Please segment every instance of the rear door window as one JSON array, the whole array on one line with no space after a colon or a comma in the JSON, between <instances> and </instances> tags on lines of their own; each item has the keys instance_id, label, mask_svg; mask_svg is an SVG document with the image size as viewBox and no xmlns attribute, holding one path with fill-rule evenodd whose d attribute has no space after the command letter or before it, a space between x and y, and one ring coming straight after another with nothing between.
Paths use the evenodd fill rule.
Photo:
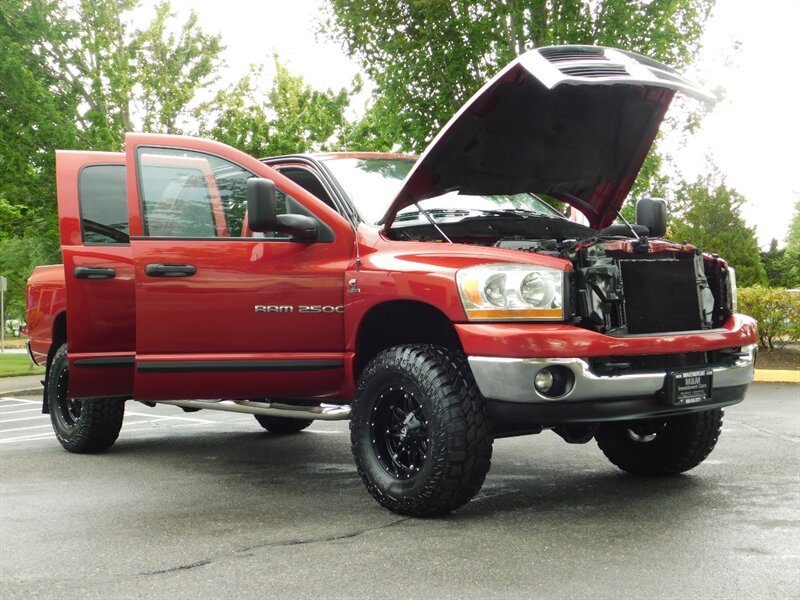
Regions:
<instances>
[{"instance_id":1,"label":"rear door window","mask_svg":"<svg viewBox=\"0 0 800 600\"><path fill-rule=\"evenodd\" d=\"M79 176L79 198L82 238L85 245L101 245L128 244L129 240L125 164L115 164L113 165L90 165L81 169Z\"/></svg>"}]
</instances>

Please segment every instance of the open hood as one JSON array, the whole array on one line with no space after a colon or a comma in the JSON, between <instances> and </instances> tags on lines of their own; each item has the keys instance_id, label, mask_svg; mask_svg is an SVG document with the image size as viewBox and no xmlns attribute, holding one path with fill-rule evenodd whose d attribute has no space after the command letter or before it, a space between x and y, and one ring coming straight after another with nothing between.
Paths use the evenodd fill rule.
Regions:
<instances>
[{"instance_id":1,"label":"open hood","mask_svg":"<svg viewBox=\"0 0 800 600\"><path fill-rule=\"evenodd\" d=\"M611 224L634 182L676 90L705 101L715 101L714 96L666 65L630 52L594 46L555 46L536 49L518 57L490 80L447 122L413 167L384 217L378 222L389 228L398 211L421 200L455 190L463 194L494 195L528 192L545 194L573 205L587 216L590 226L600 229Z\"/></svg>"}]
</instances>

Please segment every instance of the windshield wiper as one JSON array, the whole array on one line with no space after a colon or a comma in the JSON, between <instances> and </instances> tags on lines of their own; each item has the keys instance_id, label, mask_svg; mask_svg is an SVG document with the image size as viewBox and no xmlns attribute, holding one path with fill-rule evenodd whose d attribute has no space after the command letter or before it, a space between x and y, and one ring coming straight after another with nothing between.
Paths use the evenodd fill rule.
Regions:
<instances>
[{"instance_id":1,"label":"windshield wiper","mask_svg":"<svg viewBox=\"0 0 800 600\"><path fill-rule=\"evenodd\" d=\"M520 217L525 219L530 218L539 218L555 220L563 219L563 217L549 215L539 212L526 209L491 209L487 210L483 209L478 209L482 214L494 216L513 216Z\"/></svg>"}]
</instances>

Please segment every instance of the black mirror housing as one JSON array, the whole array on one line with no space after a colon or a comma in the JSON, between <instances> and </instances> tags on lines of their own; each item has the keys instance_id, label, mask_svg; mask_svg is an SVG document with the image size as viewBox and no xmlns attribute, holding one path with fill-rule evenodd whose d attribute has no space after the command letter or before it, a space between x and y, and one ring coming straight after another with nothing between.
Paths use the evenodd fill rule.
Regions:
<instances>
[{"instance_id":1,"label":"black mirror housing","mask_svg":"<svg viewBox=\"0 0 800 600\"><path fill-rule=\"evenodd\" d=\"M667 214L666 203L663 199L649 198L643 198L638 200L636 207L636 223L647 227L650 237L662 237L666 234L667 224Z\"/></svg>"},{"instance_id":2,"label":"black mirror housing","mask_svg":"<svg viewBox=\"0 0 800 600\"><path fill-rule=\"evenodd\" d=\"M258 232L270 232L276 230L277 220L276 195L274 182L268 179L254 177L247 180L246 185L246 192L248 219L248 224L251 231Z\"/></svg>"},{"instance_id":3,"label":"black mirror housing","mask_svg":"<svg viewBox=\"0 0 800 600\"><path fill-rule=\"evenodd\" d=\"M268 179L260 178L250 178L246 183L246 191L248 218L248 224L251 231L256 232L280 232L289 234L295 240L306 242L318 241L320 234L319 222L314 218L306 215L296 214L277 214L276 188L274 182Z\"/></svg>"},{"instance_id":4,"label":"black mirror housing","mask_svg":"<svg viewBox=\"0 0 800 600\"><path fill-rule=\"evenodd\" d=\"M277 216L277 222L274 230L291 235L293 239L305 242L313 242L318 240L319 236L319 224L317 220L309 216L297 214L283 214Z\"/></svg>"}]
</instances>

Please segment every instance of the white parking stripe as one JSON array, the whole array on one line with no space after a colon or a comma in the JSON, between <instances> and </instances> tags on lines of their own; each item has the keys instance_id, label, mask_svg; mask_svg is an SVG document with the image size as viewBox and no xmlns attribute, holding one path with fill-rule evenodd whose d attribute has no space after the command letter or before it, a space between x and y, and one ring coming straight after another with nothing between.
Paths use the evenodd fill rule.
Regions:
<instances>
[{"instance_id":1,"label":"white parking stripe","mask_svg":"<svg viewBox=\"0 0 800 600\"><path fill-rule=\"evenodd\" d=\"M34 434L27 436L21 436L4 439L0 439L0 444L5 444L14 442L29 441L45 439L55 439L54 434L50 433L43 434Z\"/></svg>"},{"instance_id":2,"label":"white parking stripe","mask_svg":"<svg viewBox=\"0 0 800 600\"><path fill-rule=\"evenodd\" d=\"M23 409L9 410L0 410L0 416L3 416L13 414L31 412L40 412L42 408L21 408Z\"/></svg>"},{"instance_id":3,"label":"white parking stripe","mask_svg":"<svg viewBox=\"0 0 800 600\"><path fill-rule=\"evenodd\" d=\"M180 420L193 422L210 423L214 423L215 421L205 419L193 418L178 416L154 416L148 413L132 412L126 411L125 415L148 417L155 421L160 420Z\"/></svg>"},{"instance_id":4,"label":"white parking stripe","mask_svg":"<svg viewBox=\"0 0 800 600\"><path fill-rule=\"evenodd\" d=\"M49 424L37 426L24 427L20 428L7 429L0 431L0 433L4 434L17 431L23 431L32 429L45 428L50 428L51 424L47 423Z\"/></svg>"},{"instance_id":5,"label":"white parking stripe","mask_svg":"<svg viewBox=\"0 0 800 600\"><path fill-rule=\"evenodd\" d=\"M23 398L9 397L4 398L0 398L0 405L5 406L9 402L16 402L24 404L40 404L42 400L31 400Z\"/></svg>"},{"instance_id":6,"label":"white parking stripe","mask_svg":"<svg viewBox=\"0 0 800 600\"><path fill-rule=\"evenodd\" d=\"M205 426L213 424L212 422L197 422L193 423L177 423L169 426L169 429L184 427ZM150 422L138 422L133 425L150 425ZM146 431L146 429L138 428L135 430L138 432L142 431ZM123 426L124 430L128 428L128 426ZM154 430L159 430L159 428L151 428ZM163 431L163 429L160 430Z\"/></svg>"},{"instance_id":7,"label":"white parking stripe","mask_svg":"<svg viewBox=\"0 0 800 600\"><path fill-rule=\"evenodd\" d=\"M25 417L9 419L0 419L0 424L14 422L30 420L39 419L43 417L47 418L47 415L38 415L31 417Z\"/></svg>"}]
</instances>

